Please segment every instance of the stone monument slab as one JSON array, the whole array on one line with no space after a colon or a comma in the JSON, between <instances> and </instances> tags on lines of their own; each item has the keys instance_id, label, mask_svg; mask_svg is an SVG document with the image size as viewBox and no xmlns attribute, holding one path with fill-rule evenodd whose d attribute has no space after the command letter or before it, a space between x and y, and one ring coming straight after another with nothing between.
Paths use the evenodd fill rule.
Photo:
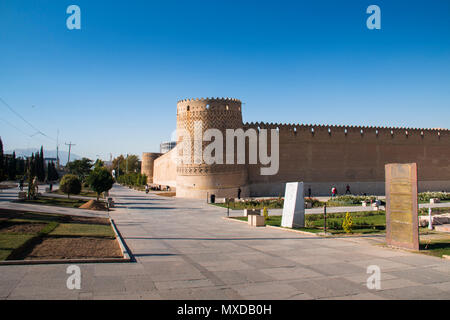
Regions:
<instances>
[{"instance_id":1,"label":"stone monument slab","mask_svg":"<svg viewBox=\"0 0 450 320\"><path fill-rule=\"evenodd\" d=\"M405 164L385 164L386 190L386 241L388 245L410 249L419 250L418 210L417 189L417 167L416 163L409 163Z\"/></svg>"},{"instance_id":2,"label":"stone monument slab","mask_svg":"<svg viewBox=\"0 0 450 320\"><path fill-rule=\"evenodd\" d=\"M281 226L290 228L297 227L304 227L304 215L305 211L304 206L304 186L303 182L290 182L286 184L283 210L282 213L282 217Z\"/></svg>"}]
</instances>

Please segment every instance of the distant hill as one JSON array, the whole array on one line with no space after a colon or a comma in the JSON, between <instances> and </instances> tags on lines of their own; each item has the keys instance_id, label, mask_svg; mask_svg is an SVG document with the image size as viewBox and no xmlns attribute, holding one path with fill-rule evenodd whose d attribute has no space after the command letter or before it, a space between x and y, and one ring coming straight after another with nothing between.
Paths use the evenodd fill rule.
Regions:
<instances>
[{"instance_id":1,"label":"distant hill","mask_svg":"<svg viewBox=\"0 0 450 320\"><path fill-rule=\"evenodd\" d=\"M7 150L3 153L8 154L12 154L14 150L16 154L16 157L26 157L31 156L32 153L40 152L38 148L26 148L24 149ZM60 164L64 166L67 162L68 157L68 153L69 152L60 150L59 152ZM55 158L56 158L56 150L48 150L44 149L44 157ZM78 155L71 152L71 161L74 160L81 159L82 157Z\"/></svg>"}]
</instances>

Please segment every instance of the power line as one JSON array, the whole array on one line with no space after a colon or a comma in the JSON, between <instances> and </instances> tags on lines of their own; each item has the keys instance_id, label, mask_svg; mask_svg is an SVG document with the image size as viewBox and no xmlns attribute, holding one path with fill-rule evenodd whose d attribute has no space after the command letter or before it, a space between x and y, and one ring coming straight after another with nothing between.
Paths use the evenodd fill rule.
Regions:
<instances>
[{"instance_id":1,"label":"power line","mask_svg":"<svg viewBox=\"0 0 450 320\"><path fill-rule=\"evenodd\" d=\"M31 135L25 132L8 121L2 118L0 118L0 120L1 120L10 126L14 128L23 134L29 137L33 137L35 135Z\"/></svg>"},{"instance_id":2,"label":"power line","mask_svg":"<svg viewBox=\"0 0 450 320\"><path fill-rule=\"evenodd\" d=\"M47 135L40 130L38 129L34 126L22 116L12 108L9 104L5 102L3 98L0 97L0 101L12 112L22 120L26 123L34 130L35 130L37 134L40 134L54 141L55 141L55 139Z\"/></svg>"}]
</instances>

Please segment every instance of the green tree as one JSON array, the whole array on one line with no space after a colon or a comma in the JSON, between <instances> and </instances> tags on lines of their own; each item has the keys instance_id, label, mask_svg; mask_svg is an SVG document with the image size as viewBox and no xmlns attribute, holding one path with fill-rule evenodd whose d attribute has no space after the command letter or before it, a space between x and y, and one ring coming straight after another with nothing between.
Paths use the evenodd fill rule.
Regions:
<instances>
[{"instance_id":1,"label":"green tree","mask_svg":"<svg viewBox=\"0 0 450 320\"><path fill-rule=\"evenodd\" d=\"M16 159L15 152L13 152L12 156L8 159L7 168L8 179L11 180L15 180L16 176Z\"/></svg>"},{"instance_id":2,"label":"green tree","mask_svg":"<svg viewBox=\"0 0 450 320\"><path fill-rule=\"evenodd\" d=\"M76 175L72 174L67 174L62 177L60 184L60 187L61 191L67 194L69 199L70 198L70 194L79 194L81 191L81 183L79 179Z\"/></svg>"},{"instance_id":3,"label":"green tree","mask_svg":"<svg viewBox=\"0 0 450 320\"><path fill-rule=\"evenodd\" d=\"M89 175L87 179L91 189L95 191L97 194L97 202L99 199L99 197L101 193L107 191L111 189L114 182L114 181L111 174L106 168L102 167L96 167Z\"/></svg>"},{"instance_id":4,"label":"green tree","mask_svg":"<svg viewBox=\"0 0 450 320\"><path fill-rule=\"evenodd\" d=\"M35 157L36 165L35 163L36 171L36 175L39 181L43 182L45 179L45 164L44 157L43 146L41 146L40 150L38 153L37 152Z\"/></svg>"},{"instance_id":5,"label":"green tree","mask_svg":"<svg viewBox=\"0 0 450 320\"><path fill-rule=\"evenodd\" d=\"M3 144L0 136L0 181L3 181L5 178L6 172L4 156L3 149Z\"/></svg>"},{"instance_id":6,"label":"green tree","mask_svg":"<svg viewBox=\"0 0 450 320\"><path fill-rule=\"evenodd\" d=\"M84 182L86 178L90 173L93 165L92 160L91 160L87 158L83 158L80 160L75 160L68 163L67 166L71 174L77 175L80 180Z\"/></svg>"},{"instance_id":7,"label":"green tree","mask_svg":"<svg viewBox=\"0 0 450 320\"><path fill-rule=\"evenodd\" d=\"M55 181L58 180L59 176L58 172L57 171L55 165L53 161L52 161L48 163L47 174L47 180L51 181Z\"/></svg>"}]
</instances>

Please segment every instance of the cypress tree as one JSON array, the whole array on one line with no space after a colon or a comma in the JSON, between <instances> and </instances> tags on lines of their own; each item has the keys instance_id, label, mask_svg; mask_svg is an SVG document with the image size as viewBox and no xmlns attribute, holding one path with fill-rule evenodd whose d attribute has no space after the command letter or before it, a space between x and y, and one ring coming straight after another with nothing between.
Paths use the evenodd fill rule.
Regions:
<instances>
[{"instance_id":1,"label":"cypress tree","mask_svg":"<svg viewBox=\"0 0 450 320\"><path fill-rule=\"evenodd\" d=\"M3 181L5 176L5 164L3 150L3 144L0 136L0 181Z\"/></svg>"},{"instance_id":2,"label":"cypress tree","mask_svg":"<svg viewBox=\"0 0 450 320\"><path fill-rule=\"evenodd\" d=\"M8 164L8 179L11 180L15 180L16 174L16 160L15 151L14 151L11 158L9 159Z\"/></svg>"}]
</instances>

